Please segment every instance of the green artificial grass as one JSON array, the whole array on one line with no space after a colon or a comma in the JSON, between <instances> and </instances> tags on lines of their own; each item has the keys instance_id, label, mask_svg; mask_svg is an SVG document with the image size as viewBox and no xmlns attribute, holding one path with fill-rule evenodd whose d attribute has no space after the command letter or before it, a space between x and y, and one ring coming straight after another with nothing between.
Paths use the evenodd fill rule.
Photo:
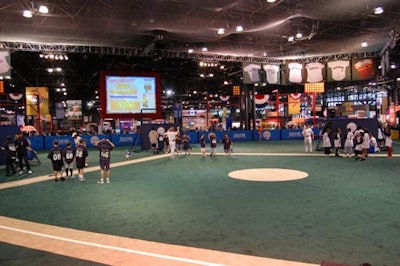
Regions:
<instances>
[{"instance_id":1,"label":"green artificial grass","mask_svg":"<svg viewBox=\"0 0 400 266\"><path fill-rule=\"evenodd\" d=\"M314 263L319 263L324 260L357 265L366 262L376 265L397 265L400 260L400 214L399 209L400 201L398 169L398 158L371 157L364 161L357 161L353 159L318 156L263 156L259 155L247 156L237 153L303 153L303 143L299 141L276 142L256 142L234 143L234 153L230 157L220 154L213 158L209 156L204 158L199 155L179 155L175 159L165 158L111 169L111 184L98 185L96 181L99 175L98 171L87 173L85 182L70 180L63 182L48 181L0 191L0 215L42 223L139 239L275 258ZM304 171L310 175L305 179L282 182L258 182L233 179L227 176L230 171L250 168L280 168ZM49 173L51 167L48 161L44 160L42 165L33 167L34 175ZM123 147L112 152L112 162L125 161ZM90 150L90 167L97 164L97 151ZM154 155L149 150L133 154L133 159ZM200 148L194 146L192 152L200 152ZM216 150L222 153L222 144Z\"/></svg>"}]
</instances>

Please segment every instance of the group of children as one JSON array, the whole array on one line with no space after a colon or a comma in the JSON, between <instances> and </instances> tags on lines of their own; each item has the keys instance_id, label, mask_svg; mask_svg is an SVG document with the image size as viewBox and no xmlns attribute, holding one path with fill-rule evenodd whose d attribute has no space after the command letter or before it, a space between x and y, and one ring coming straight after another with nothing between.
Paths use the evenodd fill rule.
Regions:
<instances>
[{"instance_id":1,"label":"group of children","mask_svg":"<svg viewBox=\"0 0 400 266\"><path fill-rule=\"evenodd\" d=\"M185 153L185 155L190 155L190 152L191 148L189 136L185 133L181 138L180 129L178 126L176 132L173 127L172 127L165 132L162 138L165 153L169 153L171 154L171 158L174 158L175 154L180 154L182 148Z\"/></svg>"},{"instance_id":2,"label":"group of children","mask_svg":"<svg viewBox=\"0 0 400 266\"><path fill-rule=\"evenodd\" d=\"M75 162L78 173L78 181L84 181L84 169L88 164L88 151L84 138L75 139L75 147L73 148L71 142L67 142L66 148L62 149L59 145L58 140L54 140L52 149L48 152L47 158L51 160L55 181L59 180L63 181L67 178L74 178L73 171L73 164ZM97 183L101 184L110 183L110 173L111 151L115 146L109 139L103 139L96 142L95 145L99 151L100 178ZM65 178L63 175L63 168L65 165Z\"/></svg>"},{"instance_id":3,"label":"group of children","mask_svg":"<svg viewBox=\"0 0 400 266\"><path fill-rule=\"evenodd\" d=\"M224 146L223 148L226 155L231 155L233 142L232 141L227 133L225 133L222 142ZM217 138L215 133L211 133L209 134L210 146L210 155L211 157L215 157L216 153L217 143ZM203 158L204 157L206 156L206 141L204 133L200 138L200 147Z\"/></svg>"},{"instance_id":4,"label":"group of children","mask_svg":"<svg viewBox=\"0 0 400 266\"><path fill-rule=\"evenodd\" d=\"M179 131L179 127L177 131L168 130L163 136L163 140L164 148L165 153L171 153L172 159L175 154L180 154L182 148L186 156L187 155L190 155L191 146L190 143L190 139L187 134L183 134L181 138ZM216 153L217 143L218 141L215 133L209 133L210 147L210 156L215 158ZM227 133L223 137L222 142L224 146L224 151L226 155L230 155L232 150L232 141ZM206 137L204 133L200 138L200 150L204 158L206 155Z\"/></svg>"}]
</instances>

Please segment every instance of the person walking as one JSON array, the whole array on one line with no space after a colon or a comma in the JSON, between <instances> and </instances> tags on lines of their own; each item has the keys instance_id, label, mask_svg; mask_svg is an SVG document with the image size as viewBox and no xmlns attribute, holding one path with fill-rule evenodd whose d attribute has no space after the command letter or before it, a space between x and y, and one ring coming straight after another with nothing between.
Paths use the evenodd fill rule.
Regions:
<instances>
[{"instance_id":1,"label":"person walking","mask_svg":"<svg viewBox=\"0 0 400 266\"><path fill-rule=\"evenodd\" d=\"M374 135L370 132L369 134L370 144L370 148L371 152L376 153L380 151L379 147L378 142Z\"/></svg>"},{"instance_id":2,"label":"person walking","mask_svg":"<svg viewBox=\"0 0 400 266\"><path fill-rule=\"evenodd\" d=\"M111 172L110 170L111 154L111 150L113 150L115 146L109 139L102 139L95 143L99 151L99 155L100 173L100 178L97 183L102 184L104 184L104 178L106 172L106 183L110 183L110 176Z\"/></svg>"},{"instance_id":3,"label":"person walking","mask_svg":"<svg viewBox=\"0 0 400 266\"><path fill-rule=\"evenodd\" d=\"M53 146L49 153L48 152L47 158L51 160L53 172L54 172L54 177L55 177L54 181L58 181L60 176L60 178L63 182L65 179L63 176L62 172L62 168L64 163L63 157L63 153L62 149L57 145L59 145L58 140L54 140L53 142Z\"/></svg>"},{"instance_id":4,"label":"person walking","mask_svg":"<svg viewBox=\"0 0 400 266\"><path fill-rule=\"evenodd\" d=\"M391 129L389 128L385 128L385 145L387 152L387 157L390 158L392 157L392 152L393 152L392 148L392 144Z\"/></svg>"},{"instance_id":5,"label":"person walking","mask_svg":"<svg viewBox=\"0 0 400 266\"><path fill-rule=\"evenodd\" d=\"M75 155L74 150L72 147L72 143L69 141L68 140L66 148L63 151L63 157L65 164L65 169L66 177L74 178L73 171L73 163L75 159Z\"/></svg>"},{"instance_id":6,"label":"person walking","mask_svg":"<svg viewBox=\"0 0 400 266\"><path fill-rule=\"evenodd\" d=\"M364 129L363 141L362 148L362 157L364 160L368 157L370 145L370 140L369 133L368 129Z\"/></svg>"},{"instance_id":7,"label":"person walking","mask_svg":"<svg viewBox=\"0 0 400 266\"><path fill-rule=\"evenodd\" d=\"M351 128L348 128L347 130L346 139L344 145L344 149L345 157L351 158L352 156L354 145L354 133L353 133Z\"/></svg>"},{"instance_id":8,"label":"person walking","mask_svg":"<svg viewBox=\"0 0 400 266\"><path fill-rule=\"evenodd\" d=\"M362 130L357 130L356 129L354 138L355 152L355 160L361 159L362 161L366 159L364 158L363 157L363 153L362 155L363 150L364 136L364 131Z\"/></svg>"},{"instance_id":9,"label":"person walking","mask_svg":"<svg viewBox=\"0 0 400 266\"><path fill-rule=\"evenodd\" d=\"M12 174L15 174L16 173L15 164L15 160L17 155L16 152L16 148L15 143L11 137L12 136L7 136L6 139L6 141L1 148L5 153L6 157L6 176L10 176L12 172Z\"/></svg>"},{"instance_id":10,"label":"person walking","mask_svg":"<svg viewBox=\"0 0 400 266\"><path fill-rule=\"evenodd\" d=\"M331 152L331 130L330 128L326 128L326 129L322 136L323 143L324 153L329 156Z\"/></svg>"},{"instance_id":11,"label":"person walking","mask_svg":"<svg viewBox=\"0 0 400 266\"><path fill-rule=\"evenodd\" d=\"M153 154L159 153L158 152L158 141L159 135L157 131L156 131L154 127L149 131L148 136L149 140Z\"/></svg>"},{"instance_id":12,"label":"person walking","mask_svg":"<svg viewBox=\"0 0 400 266\"><path fill-rule=\"evenodd\" d=\"M183 148L183 149L185 153L185 155L190 155L190 142L189 138L187 134L184 134L182 138ZM180 153L179 149L178 152L179 153Z\"/></svg>"},{"instance_id":13,"label":"person walking","mask_svg":"<svg viewBox=\"0 0 400 266\"><path fill-rule=\"evenodd\" d=\"M342 145L341 128L337 128L335 131L334 138L335 157L339 157L340 155L339 156L339 151Z\"/></svg>"},{"instance_id":14,"label":"person walking","mask_svg":"<svg viewBox=\"0 0 400 266\"><path fill-rule=\"evenodd\" d=\"M83 181L85 180L84 175L84 169L87 165L88 150L85 144L85 141L82 137L79 141L78 145L74 148L76 166L78 171L78 179L79 181Z\"/></svg>"},{"instance_id":15,"label":"person walking","mask_svg":"<svg viewBox=\"0 0 400 266\"><path fill-rule=\"evenodd\" d=\"M23 172L24 162L29 175L32 174L32 173L28 158L28 150L33 151L33 150L29 142L22 132L19 132L17 137L15 141L16 148L18 161L19 161L19 167L20 169L19 174L22 176Z\"/></svg>"},{"instance_id":16,"label":"person walking","mask_svg":"<svg viewBox=\"0 0 400 266\"><path fill-rule=\"evenodd\" d=\"M206 141L205 136L203 133L200 138L200 149L203 157L207 156L206 155Z\"/></svg>"},{"instance_id":17,"label":"person walking","mask_svg":"<svg viewBox=\"0 0 400 266\"><path fill-rule=\"evenodd\" d=\"M217 138L215 133L210 133L209 136L210 142L210 146L211 150L210 151L210 155L211 157L215 157L216 156L216 152L214 151L216 151L217 143Z\"/></svg>"},{"instance_id":18,"label":"person walking","mask_svg":"<svg viewBox=\"0 0 400 266\"><path fill-rule=\"evenodd\" d=\"M231 155L232 143L232 141L227 133L224 134L224 139L221 141L223 142L225 155Z\"/></svg>"},{"instance_id":19,"label":"person walking","mask_svg":"<svg viewBox=\"0 0 400 266\"><path fill-rule=\"evenodd\" d=\"M176 135L180 134L180 129L178 126L176 132L174 128L175 127L170 127L165 134L167 135L169 141L169 145L171 156L169 157L174 158L175 158L175 154L176 140Z\"/></svg>"},{"instance_id":20,"label":"person walking","mask_svg":"<svg viewBox=\"0 0 400 266\"><path fill-rule=\"evenodd\" d=\"M312 140L314 139L314 135L313 131L309 125L305 125L302 132L303 139L304 137L305 152L312 152Z\"/></svg>"}]
</instances>

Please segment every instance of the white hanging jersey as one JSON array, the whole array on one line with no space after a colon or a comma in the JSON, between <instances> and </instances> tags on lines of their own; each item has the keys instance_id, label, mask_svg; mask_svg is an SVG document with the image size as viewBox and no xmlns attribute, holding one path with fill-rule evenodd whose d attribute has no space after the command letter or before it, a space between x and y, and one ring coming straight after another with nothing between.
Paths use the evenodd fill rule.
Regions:
<instances>
[{"instance_id":1,"label":"white hanging jersey","mask_svg":"<svg viewBox=\"0 0 400 266\"><path fill-rule=\"evenodd\" d=\"M247 72L250 78L251 82L256 83L254 82L259 82L260 80L259 74L259 70L261 70L261 65L253 64L249 64L242 69L246 72Z\"/></svg>"},{"instance_id":2,"label":"white hanging jersey","mask_svg":"<svg viewBox=\"0 0 400 266\"><path fill-rule=\"evenodd\" d=\"M278 83L278 79L279 67L278 65L269 64L267 65L263 65L263 68L266 73L266 78L268 83L271 84L276 84Z\"/></svg>"},{"instance_id":3,"label":"white hanging jersey","mask_svg":"<svg viewBox=\"0 0 400 266\"><path fill-rule=\"evenodd\" d=\"M339 60L338 61L328 62L328 68L330 68L332 72L332 79L336 81L341 81L345 79L346 75L346 68L349 67L350 63L349 61Z\"/></svg>"},{"instance_id":4,"label":"white hanging jersey","mask_svg":"<svg viewBox=\"0 0 400 266\"><path fill-rule=\"evenodd\" d=\"M293 83L301 83L302 81L302 71L303 65L299 63L290 63L288 64L289 72L289 81Z\"/></svg>"},{"instance_id":5,"label":"white hanging jersey","mask_svg":"<svg viewBox=\"0 0 400 266\"><path fill-rule=\"evenodd\" d=\"M5 51L0 51L0 74L8 72L10 69L10 67L6 59L7 56L9 56L9 52Z\"/></svg>"},{"instance_id":6,"label":"white hanging jersey","mask_svg":"<svg viewBox=\"0 0 400 266\"><path fill-rule=\"evenodd\" d=\"M307 82L314 83L323 81L323 72L322 72L325 67L325 65L321 63L317 62L313 62L315 63L307 63L305 67L307 71Z\"/></svg>"}]
</instances>

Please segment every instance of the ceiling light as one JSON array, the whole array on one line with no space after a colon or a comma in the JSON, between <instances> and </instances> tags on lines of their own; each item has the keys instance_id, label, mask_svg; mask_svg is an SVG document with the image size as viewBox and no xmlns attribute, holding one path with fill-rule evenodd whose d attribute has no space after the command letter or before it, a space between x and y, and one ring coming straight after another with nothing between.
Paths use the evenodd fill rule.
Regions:
<instances>
[{"instance_id":1,"label":"ceiling light","mask_svg":"<svg viewBox=\"0 0 400 266\"><path fill-rule=\"evenodd\" d=\"M190 48L189 47L188 52L190 54L194 52L194 49Z\"/></svg>"},{"instance_id":2,"label":"ceiling light","mask_svg":"<svg viewBox=\"0 0 400 266\"><path fill-rule=\"evenodd\" d=\"M217 30L217 34L221 35L225 33L225 29L224 28L220 28Z\"/></svg>"},{"instance_id":3,"label":"ceiling light","mask_svg":"<svg viewBox=\"0 0 400 266\"><path fill-rule=\"evenodd\" d=\"M238 32L242 32L243 31L243 27L239 25L239 26L236 27L236 31Z\"/></svg>"},{"instance_id":4,"label":"ceiling light","mask_svg":"<svg viewBox=\"0 0 400 266\"><path fill-rule=\"evenodd\" d=\"M34 14L35 15L42 14L47 14L49 11L47 6L43 5L39 6L39 8L37 9L35 8L33 2L32 4L32 8L29 10L24 10L22 15L27 18L32 18Z\"/></svg>"},{"instance_id":5,"label":"ceiling light","mask_svg":"<svg viewBox=\"0 0 400 266\"><path fill-rule=\"evenodd\" d=\"M379 15L383 13L384 12L383 7L376 7L374 10L374 14Z\"/></svg>"},{"instance_id":6,"label":"ceiling light","mask_svg":"<svg viewBox=\"0 0 400 266\"><path fill-rule=\"evenodd\" d=\"M293 37L295 36L289 36L288 38L288 42L293 42L295 38Z\"/></svg>"},{"instance_id":7,"label":"ceiling light","mask_svg":"<svg viewBox=\"0 0 400 266\"><path fill-rule=\"evenodd\" d=\"M366 42L362 42L361 45L361 47L368 47L368 43Z\"/></svg>"},{"instance_id":8,"label":"ceiling light","mask_svg":"<svg viewBox=\"0 0 400 266\"><path fill-rule=\"evenodd\" d=\"M208 50L208 48L207 47L203 47L202 50L202 52L207 52Z\"/></svg>"},{"instance_id":9,"label":"ceiling light","mask_svg":"<svg viewBox=\"0 0 400 266\"><path fill-rule=\"evenodd\" d=\"M300 32L299 31L296 35L296 38L299 39L303 38L303 34Z\"/></svg>"},{"instance_id":10,"label":"ceiling light","mask_svg":"<svg viewBox=\"0 0 400 266\"><path fill-rule=\"evenodd\" d=\"M47 6L41 5L38 10L40 12L38 13L46 14L50 11L48 10Z\"/></svg>"},{"instance_id":11,"label":"ceiling light","mask_svg":"<svg viewBox=\"0 0 400 266\"><path fill-rule=\"evenodd\" d=\"M23 12L23 16L27 18L32 18L33 16L33 12L29 10L24 10Z\"/></svg>"},{"instance_id":12,"label":"ceiling light","mask_svg":"<svg viewBox=\"0 0 400 266\"><path fill-rule=\"evenodd\" d=\"M277 0L267 0L268 3L273 3Z\"/></svg>"}]
</instances>

